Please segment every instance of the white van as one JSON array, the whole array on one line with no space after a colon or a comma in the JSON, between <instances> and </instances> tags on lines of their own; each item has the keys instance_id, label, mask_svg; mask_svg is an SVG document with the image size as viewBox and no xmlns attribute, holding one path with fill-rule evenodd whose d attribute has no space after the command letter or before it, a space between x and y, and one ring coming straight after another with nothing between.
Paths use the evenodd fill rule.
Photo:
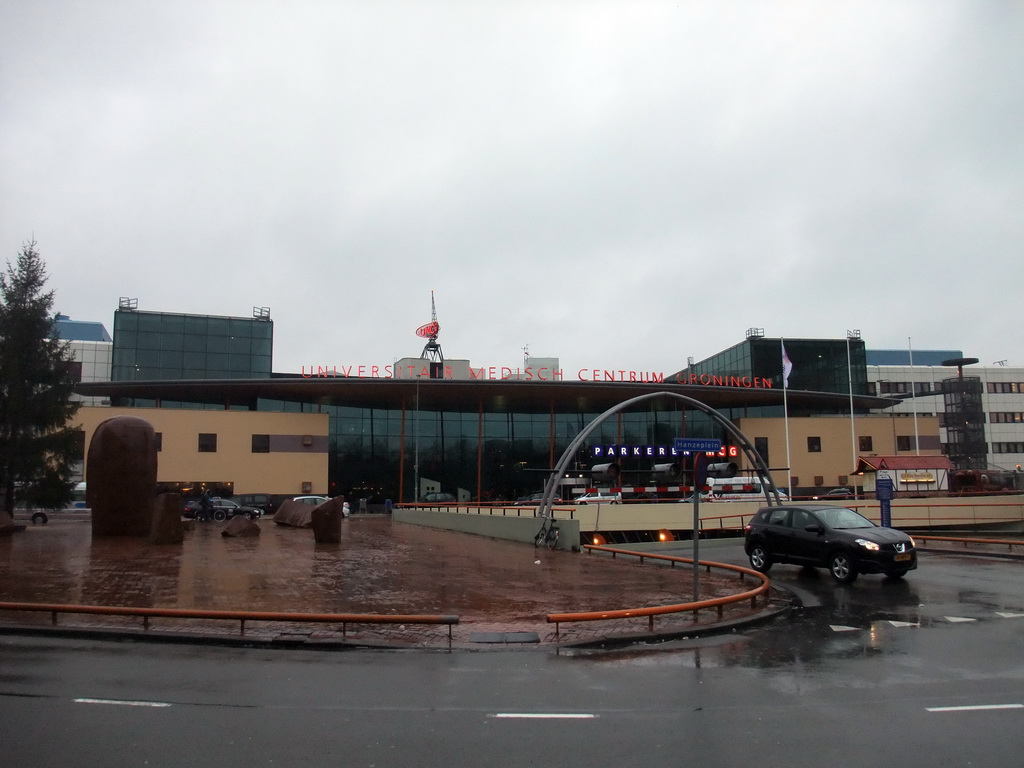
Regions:
<instances>
[{"instance_id":1,"label":"white van","mask_svg":"<svg viewBox=\"0 0 1024 768\"><path fill-rule=\"evenodd\" d=\"M15 507L15 518L26 517L34 524L47 524L52 515L57 519L69 519L80 520L87 519L91 513L86 500L86 482L78 482L72 490L72 499L68 506L60 509L27 508L23 506L24 502Z\"/></svg>"},{"instance_id":2,"label":"white van","mask_svg":"<svg viewBox=\"0 0 1024 768\"><path fill-rule=\"evenodd\" d=\"M733 478L708 478L707 483L711 490L709 495L702 495L702 500L717 501L740 501L765 500L765 488L759 478L743 477ZM780 501L788 502L790 497L782 491L778 490Z\"/></svg>"}]
</instances>

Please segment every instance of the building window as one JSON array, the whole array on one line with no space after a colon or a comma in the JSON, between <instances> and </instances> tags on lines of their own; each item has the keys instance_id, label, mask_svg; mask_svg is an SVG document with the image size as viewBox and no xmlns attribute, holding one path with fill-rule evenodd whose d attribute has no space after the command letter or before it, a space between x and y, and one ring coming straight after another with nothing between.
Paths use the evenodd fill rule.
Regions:
<instances>
[{"instance_id":1,"label":"building window","mask_svg":"<svg viewBox=\"0 0 1024 768\"><path fill-rule=\"evenodd\" d=\"M82 461L86 454L86 434L84 430L75 430L75 444L73 450L73 456L76 461Z\"/></svg>"},{"instance_id":2,"label":"building window","mask_svg":"<svg viewBox=\"0 0 1024 768\"><path fill-rule=\"evenodd\" d=\"M253 434L252 438L251 453L270 453L270 435L266 434Z\"/></svg>"},{"instance_id":3,"label":"building window","mask_svg":"<svg viewBox=\"0 0 1024 768\"><path fill-rule=\"evenodd\" d=\"M1024 422L1024 412L993 412L989 414L991 423L1020 423Z\"/></svg>"},{"instance_id":4,"label":"building window","mask_svg":"<svg viewBox=\"0 0 1024 768\"><path fill-rule=\"evenodd\" d=\"M761 458L767 466L770 466L768 442L768 437L754 437L754 445L755 451Z\"/></svg>"},{"instance_id":5,"label":"building window","mask_svg":"<svg viewBox=\"0 0 1024 768\"><path fill-rule=\"evenodd\" d=\"M807 438L807 448L808 452L815 452L813 453L821 452L821 440L820 436L811 436Z\"/></svg>"},{"instance_id":6,"label":"building window","mask_svg":"<svg viewBox=\"0 0 1024 768\"><path fill-rule=\"evenodd\" d=\"M908 451L912 450L913 440L912 436L905 435L896 437L896 443L897 451Z\"/></svg>"},{"instance_id":7,"label":"building window","mask_svg":"<svg viewBox=\"0 0 1024 768\"><path fill-rule=\"evenodd\" d=\"M869 453L873 452L873 440L872 436L859 436L858 440L859 442L859 451L865 453Z\"/></svg>"},{"instance_id":8,"label":"building window","mask_svg":"<svg viewBox=\"0 0 1024 768\"><path fill-rule=\"evenodd\" d=\"M906 394L909 390L909 386L907 382L899 382L884 380L879 382L880 393L883 395L894 394Z\"/></svg>"},{"instance_id":9,"label":"building window","mask_svg":"<svg viewBox=\"0 0 1024 768\"><path fill-rule=\"evenodd\" d=\"M814 479L814 485L816 486L820 486L824 485L824 477L822 476L815 476Z\"/></svg>"},{"instance_id":10,"label":"building window","mask_svg":"<svg viewBox=\"0 0 1024 768\"><path fill-rule=\"evenodd\" d=\"M1024 442L994 442L992 445L992 453L1024 453Z\"/></svg>"},{"instance_id":11,"label":"building window","mask_svg":"<svg viewBox=\"0 0 1024 768\"><path fill-rule=\"evenodd\" d=\"M200 433L198 436L198 452L217 452L217 435L214 433Z\"/></svg>"},{"instance_id":12,"label":"building window","mask_svg":"<svg viewBox=\"0 0 1024 768\"><path fill-rule=\"evenodd\" d=\"M839 485L844 486L848 485L848 476L842 475L838 477L838 483Z\"/></svg>"},{"instance_id":13,"label":"building window","mask_svg":"<svg viewBox=\"0 0 1024 768\"><path fill-rule=\"evenodd\" d=\"M154 439L155 445L155 449L158 453L162 451L162 432L155 432Z\"/></svg>"}]
</instances>

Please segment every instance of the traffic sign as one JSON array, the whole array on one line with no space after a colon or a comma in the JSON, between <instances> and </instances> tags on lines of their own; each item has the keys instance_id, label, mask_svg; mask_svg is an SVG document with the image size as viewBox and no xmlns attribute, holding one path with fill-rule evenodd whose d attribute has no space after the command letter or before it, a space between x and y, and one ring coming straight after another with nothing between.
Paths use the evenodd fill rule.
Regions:
<instances>
[{"instance_id":1,"label":"traffic sign","mask_svg":"<svg viewBox=\"0 0 1024 768\"><path fill-rule=\"evenodd\" d=\"M675 438L673 442L673 447L676 452L716 452L721 450L723 441L716 439L680 438Z\"/></svg>"}]
</instances>

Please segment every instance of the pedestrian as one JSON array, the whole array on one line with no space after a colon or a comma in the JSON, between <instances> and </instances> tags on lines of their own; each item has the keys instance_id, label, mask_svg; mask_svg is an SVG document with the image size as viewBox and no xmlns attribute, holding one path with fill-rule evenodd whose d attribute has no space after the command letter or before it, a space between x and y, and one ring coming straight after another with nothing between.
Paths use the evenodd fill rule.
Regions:
<instances>
[{"instance_id":1,"label":"pedestrian","mask_svg":"<svg viewBox=\"0 0 1024 768\"><path fill-rule=\"evenodd\" d=\"M211 497L209 489L204 489L199 502L199 519L203 521L209 521L213 515L211 513L212 505Z\"/></svg>"}]
</instances>

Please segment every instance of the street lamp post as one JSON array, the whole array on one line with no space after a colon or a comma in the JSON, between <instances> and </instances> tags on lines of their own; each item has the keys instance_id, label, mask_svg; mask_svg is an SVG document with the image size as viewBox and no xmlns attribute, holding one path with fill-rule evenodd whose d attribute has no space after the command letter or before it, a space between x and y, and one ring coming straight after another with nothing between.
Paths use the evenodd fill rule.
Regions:
<instances>
[{"instance_id":1,"label":"street lamp post","mask_svg":"<svg viewBox=\"0 0 1024 768\"><path fill-rule=\"evenodd\" d=\"M847 330L847 341L846 339L848 373L850 411L851 431L851 443L852 465L856 472L858 455L855 421L852 367L851 347L850 340L859 340L861 336L859 328L853 330Z\"/></svg>"},{"instance_id":2,"label":"street lamp post","mask_svg":"<svg viewBox=\"0 0 1024 768\"><path fill-rule=\"evenodd\" d=\"M417 373L415 400L414 439L414 502L419 502L420 495L419 490L419 422L420 414L419 407L420 403L419 392L419 376Z\"/></svg>"}]
</instances>

